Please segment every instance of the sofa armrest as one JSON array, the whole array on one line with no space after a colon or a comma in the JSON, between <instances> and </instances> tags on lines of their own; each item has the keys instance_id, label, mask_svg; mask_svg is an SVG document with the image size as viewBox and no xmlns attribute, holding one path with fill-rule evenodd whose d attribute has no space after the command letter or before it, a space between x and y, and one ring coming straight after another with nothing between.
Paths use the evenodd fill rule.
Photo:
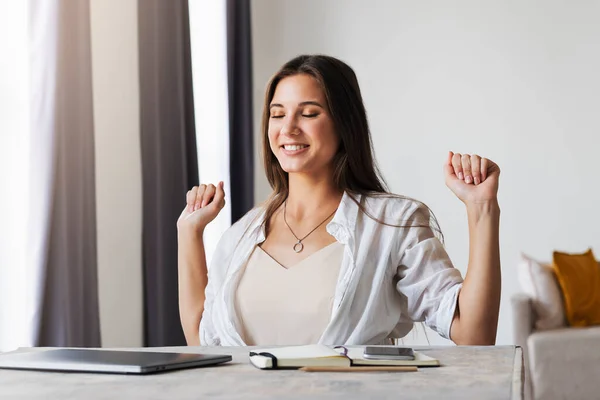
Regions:
<instances>
[{"instance_id":1,"label":"sofa armrest","mask_svg":"<svg viewBox=\"0 0 600 400\"><path fill-rule=\"evenodd\" d=\"M513 296L511 300L513 315L513 335L514 343L522 348L524 368L524 389L525 399L532 399L532 392L529 368L529 354L527 342L528 338L534 331L535 318L531 298L523 293L520 293Z\"/></svg>"},{"instance_id":2,"label":"sofa armrest","mask_svg":"<svg viewBox=\"0 0 600 400\"><path fill-rule=\"evenodd\" d=\"M533 394L536 399L564 398L573 399L588 399L597 398L600 391L600 379L598 379L598 367L600 363L600 326L584 328L565 328L535 333L530 336L528 341L530 369L530 377L533 388Z\"/></svg>"},{"instance_id":3,"label":"sofa armrest","mask_svg":"<svg viewBox=\"0 0 600 400\"><path fill-rule=\"evenodd\" d=\"M513 315L513 338L515 344L526 349L528 337L533 333L535 318L532 306L531 298L524 294L516 294L511 299Z\"/></svg>"}]
</instances>

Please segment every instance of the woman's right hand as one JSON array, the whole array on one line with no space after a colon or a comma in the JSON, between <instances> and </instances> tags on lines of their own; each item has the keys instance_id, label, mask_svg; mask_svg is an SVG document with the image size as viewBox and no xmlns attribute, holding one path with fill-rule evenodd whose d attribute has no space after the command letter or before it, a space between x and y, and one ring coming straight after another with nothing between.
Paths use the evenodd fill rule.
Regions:
<instances>
[{"instance_id":1,"label":"woman's right hand","mask_svg":"<svg viewBox=\"0 0 600 400\"><path fill-rule=\"evenodd\" d=\"M195 186L187 192L186 198L187 204L177 222L178 231L193 232L202 234L205 228L211 221L215 219L225 204L225 196L223 188L223 183L221 180L215 188L214 184Z\"/></svg>"}]
</instances>

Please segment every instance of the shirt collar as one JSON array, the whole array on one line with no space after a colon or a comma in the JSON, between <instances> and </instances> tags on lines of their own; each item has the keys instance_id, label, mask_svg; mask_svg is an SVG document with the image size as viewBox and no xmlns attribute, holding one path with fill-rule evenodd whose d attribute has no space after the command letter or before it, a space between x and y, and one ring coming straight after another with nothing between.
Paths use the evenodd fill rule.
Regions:
<instances>
[{"instance_id":1,"label":"shirt collar","mask_svg":"<svg viewBox=\"0 0 600 400\"><path fill-rule=\"evenodd\" d=\"M350 236L354 231L356 224L357 216L360 210L358 205L353 198L360 204L362 197L360 194L350 193L344 191L341 201L332 220L327 225L327 231L339 240L341 229L345 232L344 236ZM256 238L256 244L260 243L264 241L266 237L265 226L264 221L266 208L262 207L260 211L255 217L247 231Z\"/></svg>"},{"instance_id":2,"label":"shirt collar","mask_svg":"<svg viewBox=\"0 0 600 400\"><path fill-rule=\"evenodd\" d=\"M351 194L345 191L343 195L339 206L333 218L327 226L340 226L346 228L349 232L353 232L355 227L359 208L357 202L360 203L362 196L359 194ZM356 202L353 199L354 198Z\"/></svg>"}]
</instances>

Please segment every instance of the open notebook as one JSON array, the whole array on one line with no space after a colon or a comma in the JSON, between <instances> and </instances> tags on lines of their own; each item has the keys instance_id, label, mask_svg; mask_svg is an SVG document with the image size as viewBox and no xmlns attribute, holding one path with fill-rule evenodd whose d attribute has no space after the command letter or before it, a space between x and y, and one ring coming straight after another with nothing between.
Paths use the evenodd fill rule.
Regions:
<instances>
[{"instance_id":1,"label":"open notebook","mask_svg":"<svg viewBox=\"0 0 600 400\"><path fill-rule=\"evenodd\" d=\"M438 360L416 351L414 352L415 360L381 360L365 359L363 356L364 347L347 348L347 355L343 355L343 349L339 348L334 348L323 345L308 345L306 346L294 346L264 349L258 349L251 351L249 355L250 361L255 367L262 369L294 368L309 367L337 367L362 366L400 366L435 367L440 365Z\"/></svg>"}]
</instances>

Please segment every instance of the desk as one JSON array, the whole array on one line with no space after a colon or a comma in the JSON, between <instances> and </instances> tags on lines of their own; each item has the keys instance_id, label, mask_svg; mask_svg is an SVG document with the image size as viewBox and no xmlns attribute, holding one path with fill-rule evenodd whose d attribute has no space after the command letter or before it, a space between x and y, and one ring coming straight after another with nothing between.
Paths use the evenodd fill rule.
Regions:
<instances>
[{"instance_id":1,"label":"desk","mask_svg":"<svg viewBox=\"0 0 600 400\"><path fill-rule=\"evenodd\" d=\"M135 399L260 399L274 398L289 399L384 399L391 398L448 399L522 399L522 355L520 347L508 346L484 347L460 347L430 347L422 353L438 358L443 366L436 368L420 368L419 372L397 373L382 372L350 373L309 373L291 370L269 371L258 370L248 363L249 348L239 347L192 347L146 348L140 350L219 353L233 355L233 361L218 367L189 369L145 376L0 370L0 399L87 399L92 400L120 398Z\"/></svg>"}]
</instances>

